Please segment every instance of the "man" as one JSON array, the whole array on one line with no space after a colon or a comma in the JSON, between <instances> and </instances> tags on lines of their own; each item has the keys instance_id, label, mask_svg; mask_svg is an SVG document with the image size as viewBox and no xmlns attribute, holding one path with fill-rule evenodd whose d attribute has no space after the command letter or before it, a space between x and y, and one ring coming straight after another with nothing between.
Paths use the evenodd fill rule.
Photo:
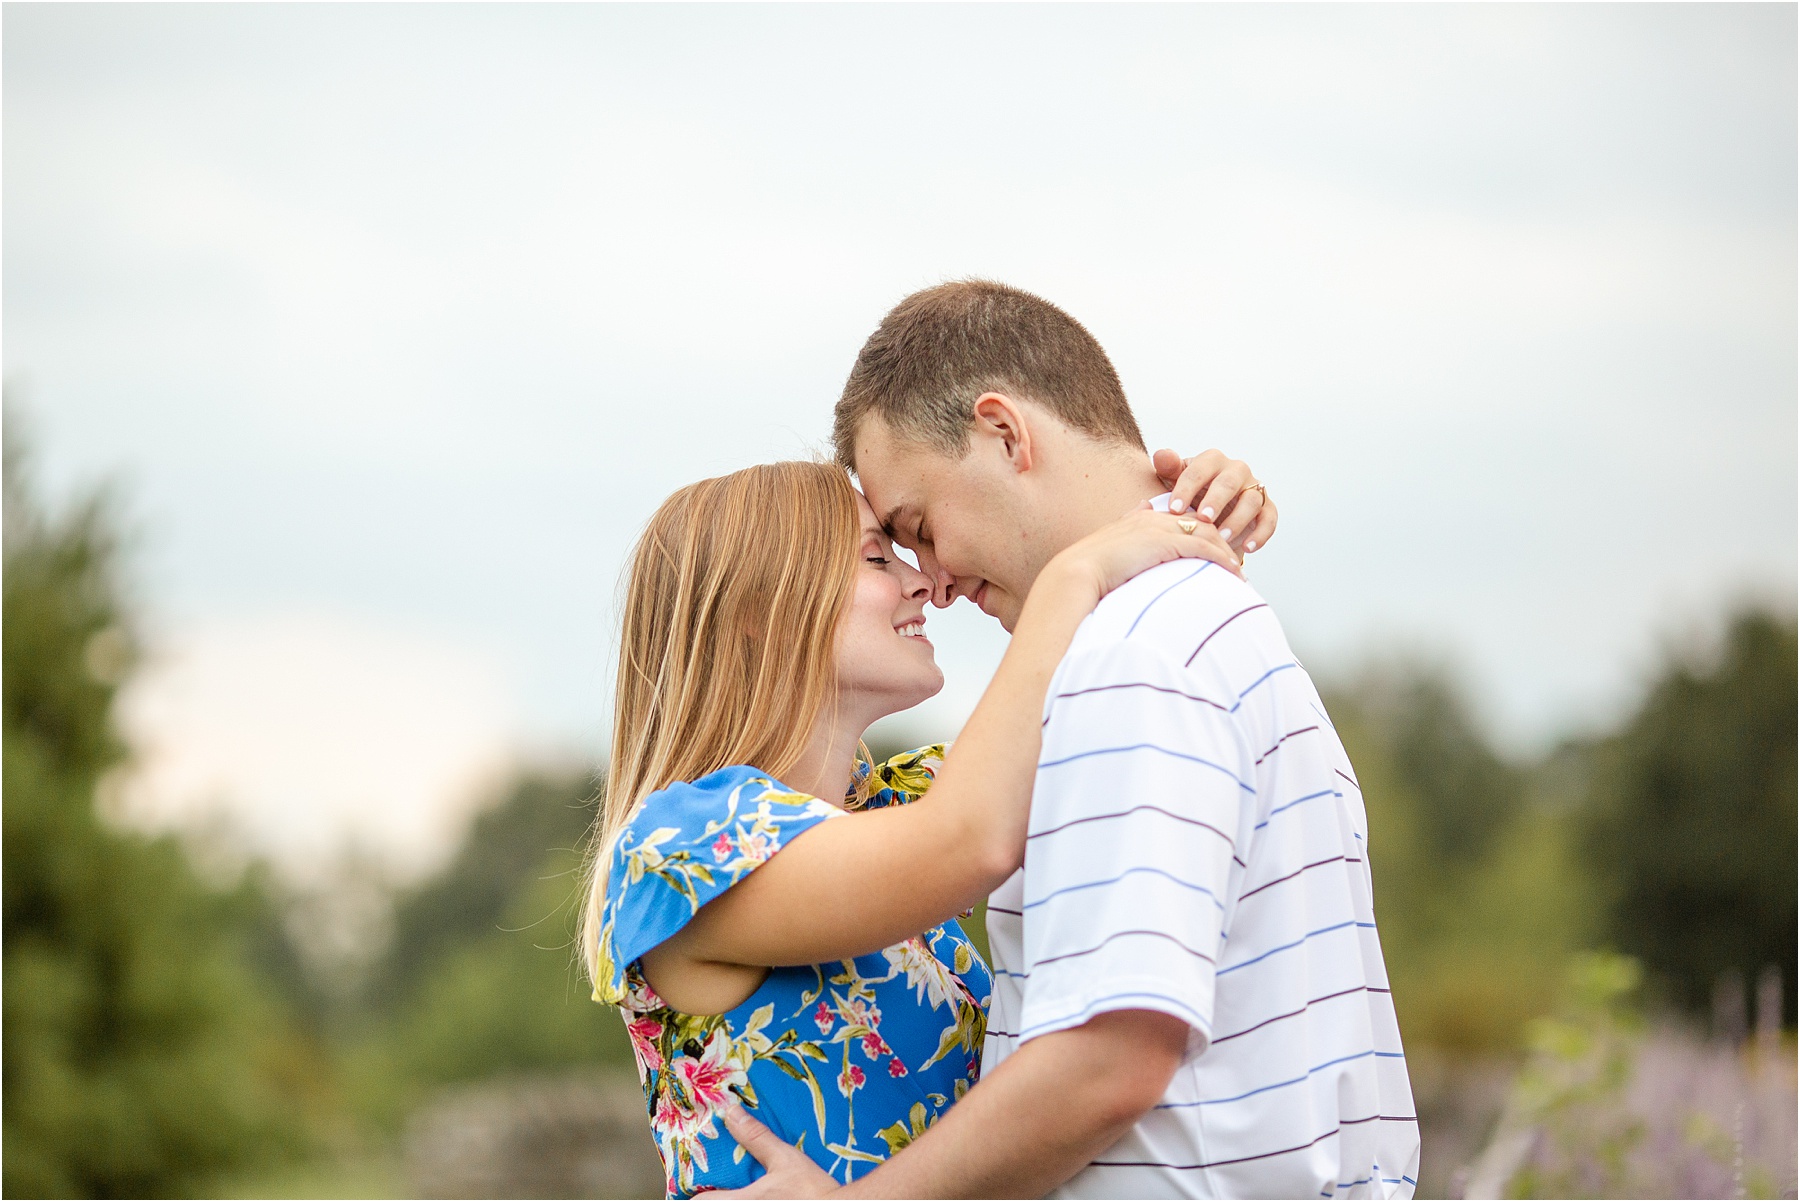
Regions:
<instances>
[{"instance_id":1,"label":"man","mask_svg":"<svg viewBox=\"0 0 1800 1202\"><path fill-rule=\"evenodd\" d=\"M1269 607L1244 581L1212 566L1177 561L1146 572L1108 596L1080 630L1050 687L1024 869L991 898L988 920L996 978L981 1083L920 1138L841 1193L874 1196L1267 1197L1410 1196L1417 1175L1418 1127L1371 908L1366 819L1353 768ZM998 284L970 280L929 289L902 300L863 347L836 411L835 445L895 541L914 550L941 607L965 596L1010 629L1039 570L1058 550L1162 491L1115 373L1097 342L1068 315L1042 299ZM739 1110L727 1118L732 1133L771 1170L744 1194L791 1196L826 1192L834 1183ZM1244 537L1254 500L1217 519Z\"/></svg>"}]
</instances>

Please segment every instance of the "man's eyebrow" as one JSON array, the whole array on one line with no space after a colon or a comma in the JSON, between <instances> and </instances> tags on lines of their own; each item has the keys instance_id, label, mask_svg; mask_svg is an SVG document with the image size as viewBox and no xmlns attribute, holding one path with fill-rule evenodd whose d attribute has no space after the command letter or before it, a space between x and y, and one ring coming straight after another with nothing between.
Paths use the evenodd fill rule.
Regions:
<instances>
[{"instance_id":1,"label":"man's eyebrow","mask_svg":"<svg viewBox=\"0 0 1800 1202\"><path fill-rule=\"evenodd\" d=\"M891 540L897 538L895 531L895 525L899 517L908 507L907 503L903 502L890 508L886 514L881 520L882 529Z\"/></svg>"}]
</instances>

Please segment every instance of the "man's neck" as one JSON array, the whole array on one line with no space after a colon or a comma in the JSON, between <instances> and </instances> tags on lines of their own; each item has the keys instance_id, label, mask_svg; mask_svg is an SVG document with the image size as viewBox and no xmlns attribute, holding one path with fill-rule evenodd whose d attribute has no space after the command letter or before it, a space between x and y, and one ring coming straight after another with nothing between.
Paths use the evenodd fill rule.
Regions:
<instances>
[{"instance_id":1,"label":"man's neck","mask_svg":"<svg viewBox=\"0 0 1800 1202\"><path fill-rule=\"evenodd\" d=\"M1167 491L1142 451L1134 447L1108 446L1090 449L1067 462L1056 490L1061 494L1055 511L1062 515L1056 525L1056 541L1052 554L1113 522L1143 502Z\"/></svg>"}]
</instances>

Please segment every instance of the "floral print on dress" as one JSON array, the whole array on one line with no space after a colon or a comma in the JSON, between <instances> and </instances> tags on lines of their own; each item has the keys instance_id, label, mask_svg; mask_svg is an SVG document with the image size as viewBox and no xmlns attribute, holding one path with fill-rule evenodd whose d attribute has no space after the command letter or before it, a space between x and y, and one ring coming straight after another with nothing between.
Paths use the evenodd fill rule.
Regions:
<instances>
[{"instance_id":1,"label":"floral print on dress","mask_svg":"<svg viewBox=\"0 0 1800 1202\"><path fill-rule=\"evenodd\" d=\"M763 1172L724 1129L719 1112L730 1094L836 1178L849 1183L920 1134L976 1081L990 988L988 968L955 922L873 954L817 966L773 969L749 999L725 1014L693 1017L666 1006L640 974L638 958L682 928L706 902L724 892L805 830L844 811L787 789L751 768L733 768L651 794L611 848L595 999L618 1006L627 1026L672 1197L745 1185ZM877 765L860 764L846 806L873 808L912 801L930 785L944 749L932 746Z\"/></svg>"},{"instance_id":2,"label":"floral print on dress","mask_svg":"<svg viewBox=\"0 0 1800 1202\"><path fill-rule=\"evenodd\" d=\"M876 809L917 799L929 788L942 764L946 749L944 745L937 744L902 753L876 765L859 757L845 800L845 808L852 810Z\"/></svg>"}]
</instances>

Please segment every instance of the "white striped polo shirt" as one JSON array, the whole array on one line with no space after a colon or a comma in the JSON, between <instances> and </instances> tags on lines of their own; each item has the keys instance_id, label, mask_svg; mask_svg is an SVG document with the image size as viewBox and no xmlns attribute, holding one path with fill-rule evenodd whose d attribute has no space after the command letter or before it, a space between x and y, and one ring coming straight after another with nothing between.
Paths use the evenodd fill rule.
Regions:
<instances>
[{"instance_id":1,"label":"white striped polo shirt","mask_svg":"<svg viewBox=\"0 0 1800 1202\"><path fill-rule=\"evenodd\" d=\"M1355 774L1305 670L1297 662L1272 611L1249 586L1218 566L1183 559L1146 572L1108 596L1083 624L1050 685L1024 868L993 895L987 917L996 979L983 1066L989 1072L1025 1039L1074 1027L1103 1012L1142 1008L1172 1014L1190 1025L1188 1056L1159 1105L1054 1197L1411 1197L1418 1171L1419 1138L1412 1096L1373 916L1365 813Z\"/></svg>"}]
</instances>

